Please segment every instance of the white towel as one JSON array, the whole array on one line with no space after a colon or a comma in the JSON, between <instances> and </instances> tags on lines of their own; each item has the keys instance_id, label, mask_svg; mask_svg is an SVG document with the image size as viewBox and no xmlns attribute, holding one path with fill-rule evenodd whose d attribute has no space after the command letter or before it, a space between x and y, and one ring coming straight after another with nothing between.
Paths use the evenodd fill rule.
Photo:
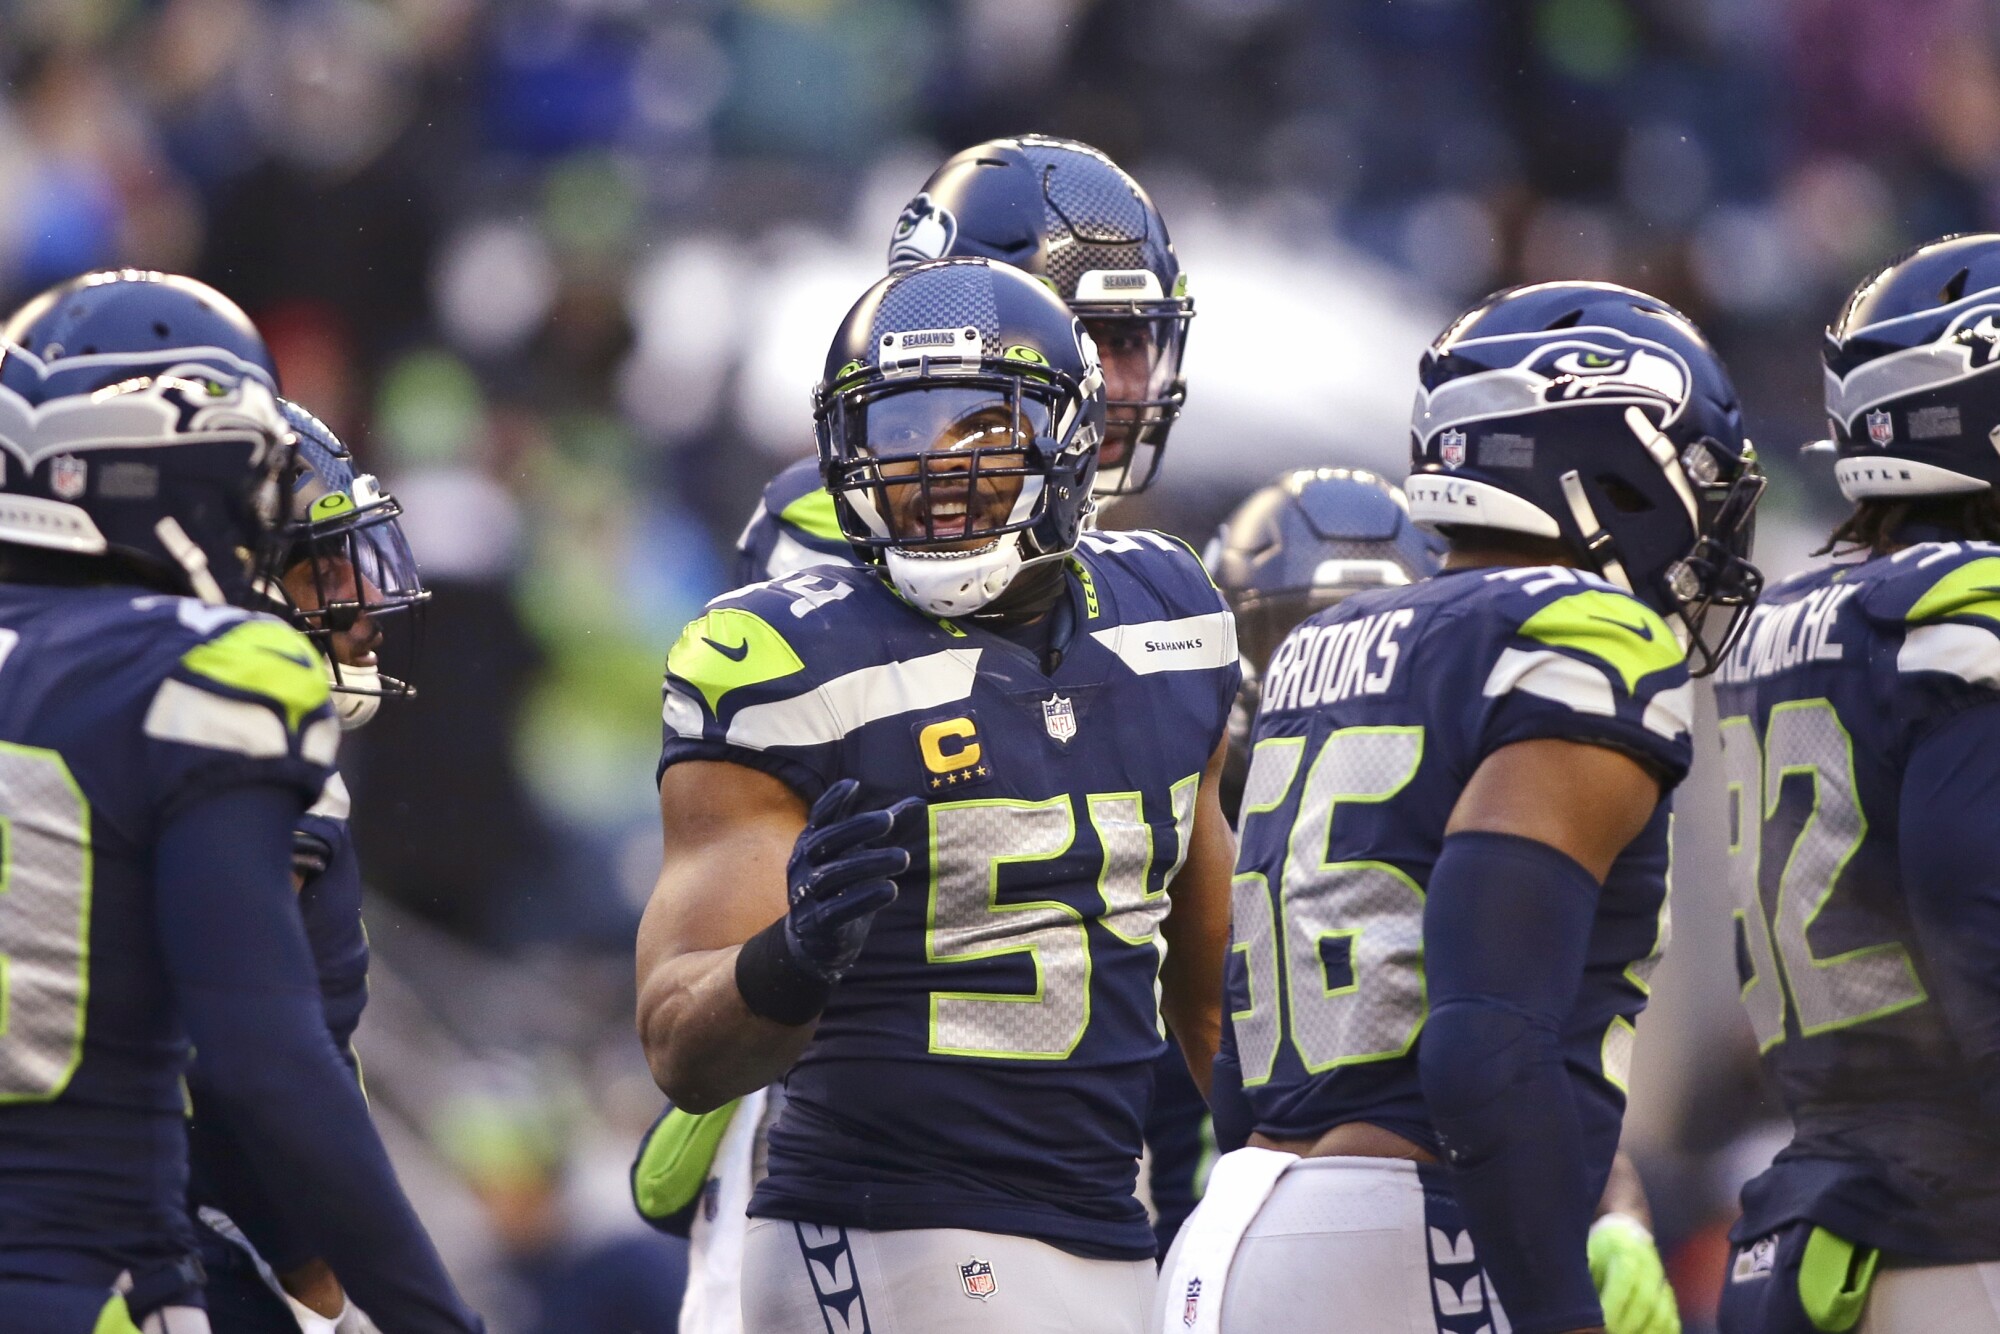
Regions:
<instances>
[{"instance_id":1,"label":"white towel","mask_svg":"<svg viewBox=\"0 0 2000 1334\"><path fill-rule=\"evenodd\" d=\"M741 1307L741 1271L747 1207L754 1184L755 1149L765 1125L768 1090L758 1090L742 1098L718 1144L709 1175L714 1209L711 1217L706 1199L699 1205L691 1229L687 1287L678 1323L679 1334L743 1334Z\"/></svg>"},{"instance_id":2,"label":"white towel","mask_svg":"<svg viewBox=\"0 0 2000 1334\"><path fill-rule=\"evenodd\" d=\"M1161 1329L1155 1334L1218 1334L1228 1272L1241 1239L1287 1168L1298 1160L1297 1155L1247 1146L1222 1157L1213 1166L1201 1203L1182 1229L1180 1248L1171 1273L1164 1278L1168 1286Z\"/></svg>"}]
</instances>

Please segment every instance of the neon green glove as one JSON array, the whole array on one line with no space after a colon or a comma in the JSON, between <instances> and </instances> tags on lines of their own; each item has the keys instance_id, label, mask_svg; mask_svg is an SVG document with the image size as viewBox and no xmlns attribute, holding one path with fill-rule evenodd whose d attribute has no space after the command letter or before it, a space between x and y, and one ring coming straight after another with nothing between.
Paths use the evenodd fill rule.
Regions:
<instances>
[{"instance_id":1,"label":"neon green glove","mask_svg":"<svg viewBox=\"0 0 2000 1334\"><path fill-rule=\"evenodd\" d=\"M1591 1272L1604 1311L1607 1334L1680 1334L1681 1327L1675 1296L1666 1278L1652 1234L1630 1215L1611 1213L1595 1221L1588 1234L1588 1256Z\"/></svg>"},{"instance_id":2,"label":"neon green glove","mask_svg":"<svg viewBox=\"0 0 2000 1334\"><path fill-rule=\"evenodd\" d=\"M701 1191L730 1118L736 1115L736 1102L732 1102L697 1116L674 1107L653 1124L639 1150L639 1160L632 1164L632 1203L647 1222L656 1223L687 1208Z\"/></svg>"}]
</instances>

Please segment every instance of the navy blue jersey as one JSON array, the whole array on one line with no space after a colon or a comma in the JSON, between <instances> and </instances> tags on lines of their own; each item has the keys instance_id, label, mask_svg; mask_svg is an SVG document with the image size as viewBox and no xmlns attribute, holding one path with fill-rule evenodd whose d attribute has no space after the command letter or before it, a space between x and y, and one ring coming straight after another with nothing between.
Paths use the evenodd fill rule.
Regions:
<instances>
[{"instance_id":1,"label":"navy blue jersey","mask_svg":"<svg viewBox=\"0 0 2000 1334\"><path fill-rule=\"evenodd\" d=\"M1549 567L1455 570L1403 588L1360 593L1306 620L1276 651L1266 675L1243 802L1227 989L1237 1057L1256 1129L1277 1137L1314 1137L1346 1121L1374 1122L1436 1153L1438 1145L1420 1087L1417 1053L1428 1010L1423 963L1423 894L1454 806L1483 758L1509 743L1549 737L1604 745L1632 754L1671 786L1689 766L1691 688L1678 642L1657 614L1610 584L1574 569ZM1606 877L1592 930L1585 976L1562 1039L1590 1141L1583 1150L1600 1178L1615 1148L1636 1017L1646 1002L1646 976L1664 943L1669 821L1664 804Z\"/></svg>"},{"instance_id":2,"label":"navy blue jersey","mask_svg":"<svg viewBox=\"0 0 2000 1334\"><path fill-rule=\"evenodd\" d=\"M0 1274L108 1284L120 1273L172 1262L190 1246L182 1075L189 1055L157 941L152 858L158 830L186 804L245 783L284 785L309 804L326 783L339 741L322 662L303 636L277 620L127 588L55 588L0 585L0 807L6 892L0 896L0 981L7 1024L0 1032Z\"/></svg>"},{"instance_id":3,"label":"navy blue jersey","mask_svg":"<svg viewBox=\"0 0 2000 1334\"><path fill-rule=\"evenodd\" d=\"M855 565L854 551L842 533L831 494L824 487L816 456L786 466L765 488L758 508L736 541L738 584L744 584L778 577L822 565Z\"/></svg>"},{"instance_id":4,"label":"navy blue jersey","mask_svg":"<svg viewBox=\"0 0 2000 1334\"><path fill-rule=\"evenodd\" d=\"M1744 1192L1739 1241L1806 1219L1858 1242L1932 1263L2000 1260L2000 1126L1981 1111L1975 1074L1939 1001L1953 944L1912 918L1912 895L1937 887L1906 883L1898 840L1899 806L1913 749L1964 709L2000 700L2000 546L1930 542L1863 563L1810 571L1771 588L1718 676L1718 703L1731 812L1738 965L1753 1030L1795 1123L1794 1140ZM1989 828L1997 792L1964 791L1964 820Z\"/></svg>"},{"instance_id":5,"label":"navy blue jersey","mask_svg":"<svg viewBox=\"0 0 2000 1334\"><path fill-rule=\"evenodd\" d=\"M1221 736L1240 675L1232 619L1199 562L1180 542L1154 533L1086 534L1067 579L1076 630L1052 675L1034 654L970 622L938 622L911 609L871 570L831 567L751 586L719 599L681 636L668 660L663 766L692 759L727 760L775 774L809 800L841 776L859 778L868 807L916 794L928 800L929 837L786 1081L787 1106L770 1133L769 1173L753 1197L752 1214L875 1229L954 1227L1032 1236L1083 1254L1136 1258L1154 1255L1154 1239L1133 1190L1154 1061L1164 1046L1156 993L1167 883L1185 856L1199 779Z\"/></svg>"}]
</instances>

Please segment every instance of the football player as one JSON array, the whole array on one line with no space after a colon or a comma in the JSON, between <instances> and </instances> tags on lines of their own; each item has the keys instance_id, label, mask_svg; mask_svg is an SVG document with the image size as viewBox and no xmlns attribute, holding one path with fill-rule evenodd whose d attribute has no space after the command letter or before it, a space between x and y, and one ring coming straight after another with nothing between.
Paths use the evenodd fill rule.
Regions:
<instances>
[{"instance_id":1,"label":"football player","mask_svg":"<svg viewBox=\"0 0 2000 1334\"><path fill-rule=\"evenodd\" d=\"M1443 571L1414 585L1358 593L1307 620L1278 647L1264 673L1243 802L1229 984L1235 1040L1254 1123L1253 1145L1222 1160L1163 1272L1154 1329L1444 1331L1507 1327L1523 1334L1602 1328L1588 1236L1616 1151L1633 1036L1665 924L1668 816L1665 798L1690 763L1690 647L1706 667L1720 647L1709 610L1753 601L1759 578L1746 561L1749 517L1762 487L1725 370L1694 325L1656 299L1612 285L1564 282L1507 290L1455 319L1424 356L1414 421L1410 511L1449 540Z\"/></svg>"},{"instance_id":2,"label":"football player","mask_svg":"<svg viewBox=\"0 0 2000 1334\"><path fill-rule=\"evenodd\" d=\"M763 1331L894 1330L1139 1330L1150 1291L1155 1242L1132 1188L1163 1010L1204 1084L1217 1035L1230 837L1214 796L1227 713L1239 680L1233 626L1219 595L1188 548L1160 534L1084 533L1103 415L1102 379L1090 341L1071 311L1028 274L980 258L929 262L883 279L858 302L835 339L815 401L821 456L844 531L867 566L817 570L740 590L714 602L669 654L661 793L667 860L640 934L640 1027L656 1078L677 1104L696 1114L786 1074L787 1104L769 1134L769 1170L752 1197L744 1266L744 1327Z\"/></svg>"},{"instance_id":3,"label":"football player","mask_svg":"<svg viewBox=\"0 0 2000 1334\"><path fill-rule=\"evenodd\" d=\"M357 1085L333 1046L292 886L293 830L329 781L338 738L324 664L292 626L226 605L251 598L252 564L271 536L291 448L266 347L242 312L219 293L185 278L125 270L84 275L29 301L0 330L0 788L6 892L0 899L6 1026L0 1033L0 1307L10 1334L199 1333L207 1329L187 1205L188 1151L181 1082L193 1042L199 1082L260 1180L286 1182L282 1213L386 1330L478 1331L399 1188Z\"/></svg>"},{"instance_id":4,"label":"football player","mask_svg":"<svg viewBox=\"0 0 2000 1334\"><path fill-rule=\"evenodd\" d=\"M1786 579L1770 591L1716 679L1723 754L1730 793L1737 960L1753 1031L1794 1122L1793 1140L1744 1190L1719 1322L1731 1334L1853 1329L1873 1333L2000 1330L2000 1089L2000 826L1991 812L2000 781L2000 397L2000 233L1946 237L1900 257L1862 281L1826 333L1825 384L1838 484L1854 508L1827 545L1846 561Z\"/></svg>"},{"instance_id":5,"label":"football player","mask_svg":"<svg viewBox=\"0 0 2000 1334\"><path fill-rule=\"evenodd\" d=\"M1075 141L1028 135L991 141L963 151L939 168L898 218L889 246L892 273L929 257L980 256L1014 264L1051 284L1084 322L1099 350L1107 403L1106 436L1093 489L1099 515L1120 496L1144 490L1157 476L1161 449L1186 393L1180 365L1193 304L1163 219L1140 185L1101 152ZM717 1236L738 1227L749 1184L709 1171L713 1160L748 1163L760 1157L754 1132L739 1148L735 1117L760 1126L775 1117L780 1092L754 1094L696 1127L685 1112L665 1112L643 1144L632 1174L634 1201L642 1217L659 1228L691 1236L691 1280L682 1327L705 1334L734 1334L736 1243ZM814 456L787 466L769 483L736 543L738 585L782 577L821 565L856 563ZM1204 1105L1178 1052L1168 1050L1156 1070L1159 1084L1146 1127L1148 1183L1161 1255L1192 1208L1208 1151ZM712 1192L697 1215L691 1207L704 1191ZM1123 462L1143 459L1136 471Z\"/></svg>"},{"instance_id":6,"label":"football player","mask_svg":"<svg viewBox=\"0 0 2000 1334\"><path fill-rule=\"evenodd\" d=\"M293 402L280 400L295 443L288 520L275 540L258 590L315 643L327 666L333 708L344 732L370 721L383 698L414 694L408 682L381 672L380 651L390 635L400 636L408 657L415 614L427 598L399 522L400 506L369 474L356 474L350 454L324 423ZM204 1114L207 1096L197 1079L193 1092L191 1193L211 1324L217 1334L289 1334L322 1319L341 1334L360 1326L361 1314L347 1299L331 1269L286 1224L256 1181L226 1122ZM315 966L329 1035L351 1070L360 1073L350 1042L365 1006L368 947L362 920L362 883L347 820L349 798L338 773L332 775L293 833L293 878Z\"/></svg>"}]
</instances>

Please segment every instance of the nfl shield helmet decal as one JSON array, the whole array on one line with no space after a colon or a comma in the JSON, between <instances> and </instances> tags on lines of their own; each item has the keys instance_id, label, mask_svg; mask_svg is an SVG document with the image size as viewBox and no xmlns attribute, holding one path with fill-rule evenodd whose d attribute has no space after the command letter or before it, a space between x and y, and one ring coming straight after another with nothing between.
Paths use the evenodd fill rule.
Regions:
<instances>
[{"instance_id":1,"label":"nfl shield helmet decal","mask_svg":"<svg viewBox=\"0 0 2000 1334\"><path fill-rule=\"evenodd\" d=\"M1891 414L1886 410L1870 411L1866 416L1866 424L1870 442L1879 447L1887 447L1894 440L1894 430Z\"/></svg>"},{"instance_id":2,"label":"nfl shield helmet decal","mask_svg":"<svg viewBox=\"0 0 2000 1334\"><path fill-rule=\"evenodd\" d=\"M1059 743L1066 743L1077 734L1077 723L1073 700L1058 694L1042 702L1043 718L1048 735Z\"/></svg>"},{"instance_id":3,"label":"nfl shield helmet decal","mask_svg":"<svg viewBox=\"0 0 2000 1334\"><path fill-rule=\"evenodd\" d=\"M976 1257L958 1266L963 1290L967 1297L984 1301L997 1293L997 1284L991 1264Z\"/></svg>"},{"instance_id":4,"label":"nfl shield helmet decal","mask_svg":"<svg viewBox=\"0 0 2000 1334\"><path fill-rule=\"evenodd\" d=\"M86 486L88 468L84 461L72 455L64 454L51 461L49 480L50 489L58 497L65 500L75 500L83 494Z\"/></svg>"},{"instance_id":5,"label":"nfl shield helmet decal","mask_svg":"<svg viewBox=\"0 0 2000 1334\"><path fill-rule=\"evenodd\" d=\"M1441 434L1439 452L1440 460L1445 467L1454 469L1464 466L1467 460L1467 436L1464 431L1456 429L1448 429Z\"/></svg>"}]
</instances>

